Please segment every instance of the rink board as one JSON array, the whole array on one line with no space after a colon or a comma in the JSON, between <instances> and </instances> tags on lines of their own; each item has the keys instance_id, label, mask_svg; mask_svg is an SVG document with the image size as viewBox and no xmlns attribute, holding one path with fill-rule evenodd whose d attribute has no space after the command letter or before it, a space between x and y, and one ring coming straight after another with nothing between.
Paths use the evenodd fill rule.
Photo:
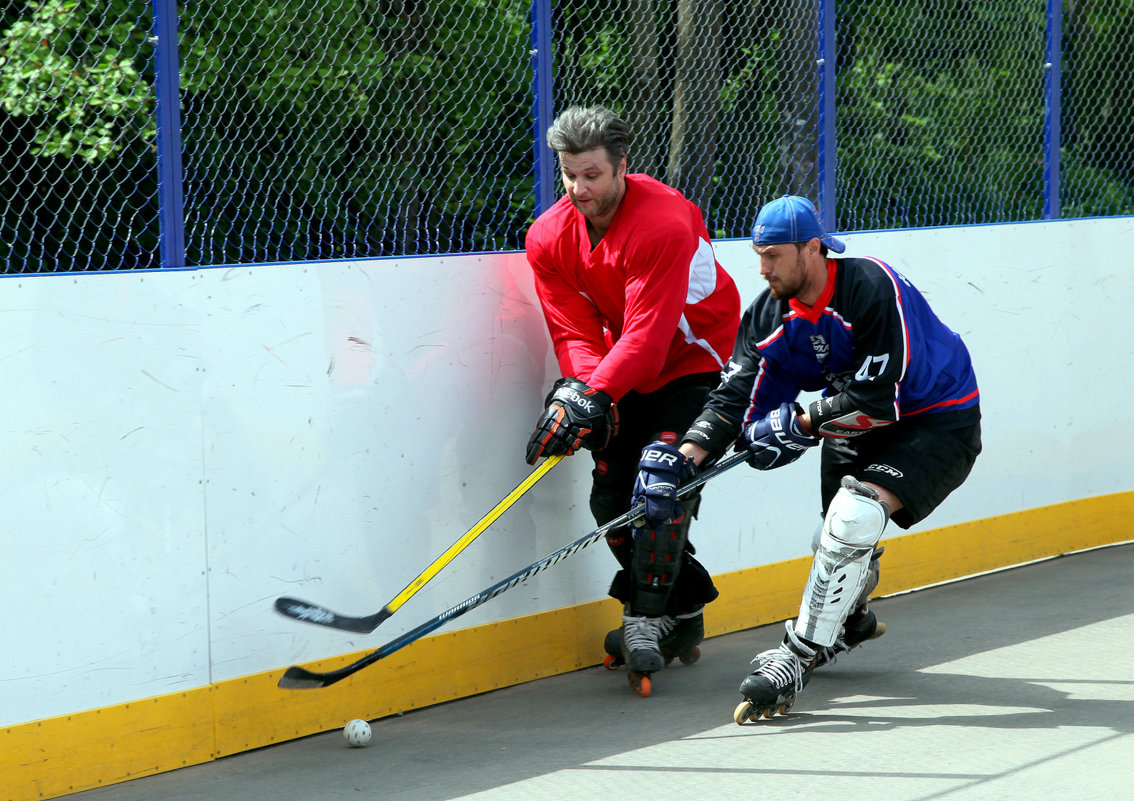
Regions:
<instances>
[{"instance_id":1,"label":"rink board","mask_svg":"<svg viewBox=\"0 0 1134 801\"><path fill-rule=\"evenodd\" d=\"M618 622L619 606L610 599L430 636L329 688L286 692L276 686L282 669L221 682L206 688L0 729L0 750L5 756L3 800L20 801L50 797L166 771L323 731L328 720L377 719L403 712L601 663L603 635ZM886 539L880 597L967 576L1129 539L1128 521L1134 513L1134 492L1089 499ZM721 595L706 612L709 638L794 616L811 559L801 558L715 576ZM358 652L305 665L319 671L336 669L364 655Z\"/></svg>"},{"instance_id":2,"label":"rink board","mask_svg":"<svg viewBox=\"0 0 1134 801\"><path fill-rule=\"evenodd\" d=\"M192 764L295 737L597 663L617 611L605 595L613 565L605 546L591 547L338 686L304 693L277 691L275 679L290 664L341 666L591 530L587 456L565 460L372 636L351 635L298 623L272 612L274 598L293 594L354 615L379 609L531 471L521 458L531 424L557 371L523 254L499 254L214 268L183 271L0 277L0 354L12 392L0 396L9 449L1 465L11 578L0 584L7 647L0 655L0 800L43 798ZM1100 295L1122 308L1134 305L1134 272L1113 259L1110 242L1130 240L1134 219L1115 219L846 234L849 255L879 255L912 279L971 348L981 387L985 450L969 478L921 527L888 542L881 592L889 593L1128 538L1134 450L1121 445L1122 405L1096 399L1127 397L1134 381L1098 343L1129 340L1128 318L1096 313ZM794 615L818 516L816 459L812 456L768 474L737 467L708 486L694 535L700 560L718 577L723 595L708 614L711 635ZM749 301L762 286L747 242L718 242L717 254ZM478 654L454 671L452 654Z\"/></svg>"}]
</instances>

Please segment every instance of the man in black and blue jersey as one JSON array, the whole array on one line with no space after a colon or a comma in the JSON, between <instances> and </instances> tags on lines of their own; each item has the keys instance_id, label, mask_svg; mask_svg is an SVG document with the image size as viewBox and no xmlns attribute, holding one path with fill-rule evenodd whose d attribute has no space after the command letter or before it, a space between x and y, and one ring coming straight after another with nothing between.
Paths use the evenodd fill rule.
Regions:
<instances>
[{"instance_id":1,"label":"man in black and blue jersey","mask_svg":"<svg viewBox=\"0 0 1134 801\"><path fill-rule=\"evenodd\" d=\"M782 646L757 655L755 669L740 686L744 698L733 716L737 723L788 711L814 668L886 630L866 604L878 580L879 541L888 520L905 529L923 520L966 479L981 449L979 391L969 354L961 338L940 321L922 294L898 271L876 258L834 258L846 245L824 232L816 209L805 197L783 196L762 207L753 229L753 246L768 286L744 312L734 351L718 386L677 448L657 442L645 450L634 500L648 499L651 513L664 516L678 485L733 446L750 450L749 464L764 471L792 463L811 447L821 444L821 491L824 519L798 617L789 622ZM823 393L805 408L796 401L801 392Z\"/></svg>"}]
</instances>

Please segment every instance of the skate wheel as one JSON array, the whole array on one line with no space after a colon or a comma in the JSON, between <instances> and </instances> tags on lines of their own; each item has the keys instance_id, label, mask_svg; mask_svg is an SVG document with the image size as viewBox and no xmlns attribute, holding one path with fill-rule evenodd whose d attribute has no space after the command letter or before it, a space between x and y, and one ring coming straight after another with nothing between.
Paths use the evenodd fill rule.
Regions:
<instances>
[{"instance_id":1,"label":"skate wheel","mask_svg":"<svg viewBox=\"0 0 1134 801\"><path fill-rule=\"evenodd\" d=\"M738 725L742 725L750 719L753 711L753 704L749 700L744 700L735 708L733 716L734 722Z\"/></svg>"},{"instance_id":2,"label":"skate wheel","mask_svg":"<svg viewBox=\"0 0 1134 801\"><path fill-rule=\"evenodd\" d=\"M617 670L617 668L623 664L622 658L607 654L603 661L603 666L608 670Z\"/></svg>"},{"instance_id":3,"label":"skate wheel","mask_svg":"<svg viewBox=\"0 0 1134 801\"><path fill-rule=\"evenodd\" d=\"M652 689L652 683L649 676L635 673L631 673L629 679L629 683L637 693L643 697L649 697Z\"/></svg>"},{"instance_id":4,"label":"skate wheel","mask_svg":"<svg viewBox=\"0 0 1134 801\"><path fill-rule=\"evenodd\" d=\"M679 655L679 658L682 663L686 665L692 665L698 662L702 653L698 647L694 647L689 650Z\"/></svg>"}]
</instances>

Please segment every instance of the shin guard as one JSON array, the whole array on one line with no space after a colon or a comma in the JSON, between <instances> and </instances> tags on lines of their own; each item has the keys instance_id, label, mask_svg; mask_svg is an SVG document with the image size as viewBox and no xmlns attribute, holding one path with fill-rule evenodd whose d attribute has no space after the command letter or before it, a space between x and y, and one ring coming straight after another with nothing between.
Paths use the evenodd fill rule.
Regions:
<instances>
[{"instance_id":1,"label":"shin guard","mask_svg":"<svg viewBox=\"0 0 1134 801\"><path fill-rule=\"evenodd\" d=\"M795 633L818 646L827 647L834 643L848 614L856 607L871 575L872 557L889 517L889 511L875 491L848 476L843 478L841 486L829 506L795 627Z\"/></svg>"},{"instance_id":2,"label":"shin guard","mask_svg":"<svg viewBox=\"0 0 1134 801\"><path fill-rule=\"evenodd\" d=\"M634 530L632 569L634 585L634 599L631 605L636 615L659 616L665 613L667 602L683 563L690 525L693 518L693 510L687 508L680 519L653 528L643 527Z\"/></svg>"}]
</instances>

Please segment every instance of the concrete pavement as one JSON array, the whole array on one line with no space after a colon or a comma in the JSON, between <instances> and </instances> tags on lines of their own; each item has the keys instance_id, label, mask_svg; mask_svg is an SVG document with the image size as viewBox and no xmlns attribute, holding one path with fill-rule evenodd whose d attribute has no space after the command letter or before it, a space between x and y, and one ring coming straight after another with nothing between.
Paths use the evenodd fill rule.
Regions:
<instances>
[{"instance_id":1,"label":"concrete pavement","mask_svg":"<svg viewBox=\"0 0 1134 801\"><path fill-rule=\"evenodd\" d=\"M1134 543L1076 554L876 601L872 606L889 631L816 674L789 716L738 727L731 718L751 656L780 642L782 623L707 640L698 665L675 665L655 675L653 696L643 700L628 687L625 673L595 667L373 722L374 738L366 749L349 749L337 731L152 777L67 796L74 801L334 801L345 799L408 801L668 800L690 798L736 799L770 794L779 800L828 798L878 801L1134 799Z\"/></svg>"}]
</instances>

